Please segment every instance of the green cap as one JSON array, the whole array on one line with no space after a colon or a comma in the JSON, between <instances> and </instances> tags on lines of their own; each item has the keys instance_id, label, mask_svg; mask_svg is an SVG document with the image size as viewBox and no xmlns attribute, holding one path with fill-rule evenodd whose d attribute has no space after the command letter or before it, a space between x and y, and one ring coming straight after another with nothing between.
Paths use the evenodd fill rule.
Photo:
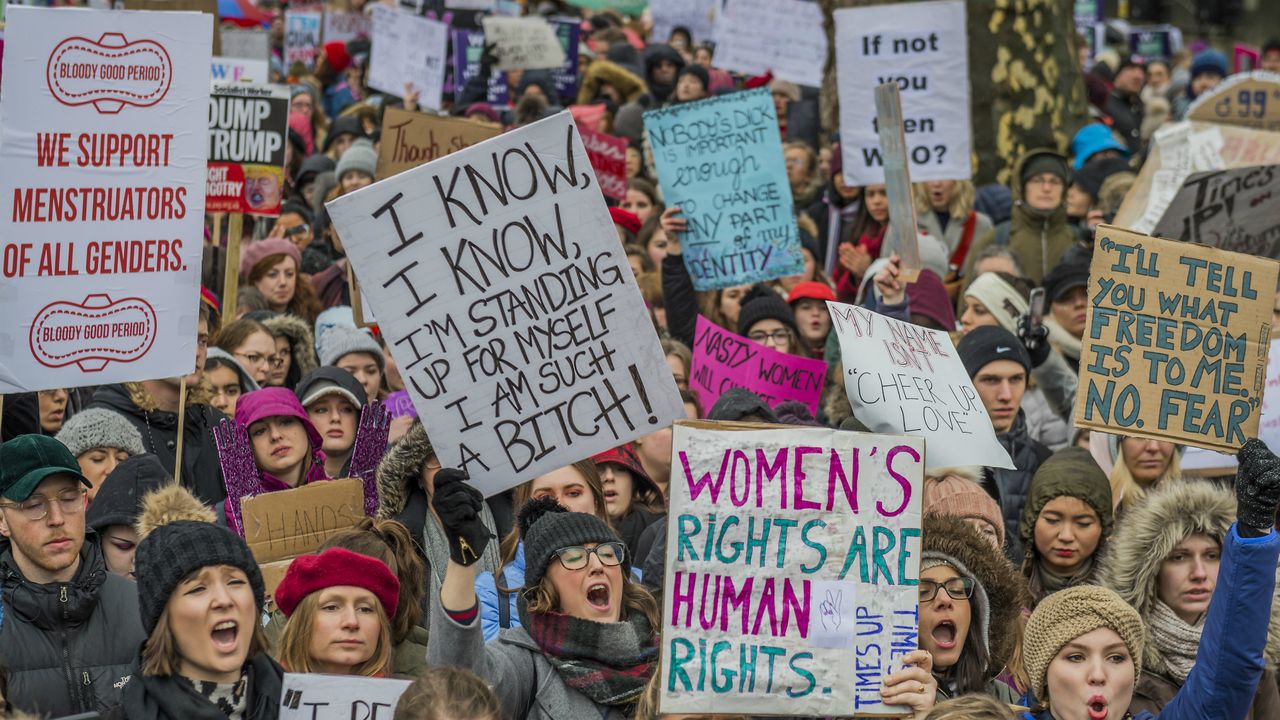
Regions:
<instances>
[{"instance_id":1,"label":"green cap","mask_svg":"<svg viewBox=\"0 0 1280 720\"><path fill-rule=\"evenodd\" d=\"M59 474L69 475L81 481L87 488L93 485L82 475L77 461L65 445L53 438L36 434L27 434L18 436L0 445L0 495L17 502L25 501L41 482L48 477Z\"/></svg>"}]
</instances>

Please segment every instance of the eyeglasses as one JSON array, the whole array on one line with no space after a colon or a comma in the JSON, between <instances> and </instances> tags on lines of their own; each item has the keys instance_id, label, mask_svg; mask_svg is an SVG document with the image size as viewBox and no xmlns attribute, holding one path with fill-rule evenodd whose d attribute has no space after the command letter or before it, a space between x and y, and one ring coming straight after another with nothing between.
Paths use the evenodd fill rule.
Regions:
<instances>
[{"instance_id":1,"label":"eyeglasses","mask_svg":"<svg viewBox=\"0 0 1280 720\"><path fill-rule=\"evenodd\" d=\"M756 331L749 333L748 337L752 340L758 343L763 343L771 339L776 344L783 344L789 342L791 335L790 330L784 328L772 332Z\"/></svg>"},{"instance_id":2,"label":"eyeglasses","mask_svg":"<svg viewBox=\"0 0 1280 720\"><path fill-rule=\"evenodd\" d=\"M56 502L61 513L69 515L78 514L84 510L85 506L84 499L88 491L83 488L63 490L54 498L34 494L21 503L0 503L0 507L18 509L28 521L39 521L45 519L49 514L51 502Z\"/></svg>"},{"instance_id":3,"label":"eyeglasses","mask_svg":"<svg viewBox=\"0 0 1280 720\"><path fill-rule=\"evenodd\" d=\"M235 357L242 359L245 364L252 366L259 366L266 364L275 369L281 368L287 359L286 354L274 354L265 356L257 353L244 354L238 353L234 353Z\"/></svg>"},{"instance_id":4,"label":"eyeglasses","mask_svg":"<svg viewBox=\"0 0 1280 720\"><path fill-rule=\"evenodd\" d=\"M969 577L953 577L941 583L923 579L918 581L919 597L919 602L928 602L933 600L940 588L945 590L948 596L955 600L971 598L977 581Z\"/></svg>"},{"instance_id":5,"label":"eyeglasses","mask_svg":"<svg viewBox=\"0 0 1280 720\"><path fill-rule=\"evenodd\" d=\"M625 546L619 542L608 542L600 544L593 548L588 548L581 546L573 546L561 548L555 551L563 567L567 570L579 570L588 566L590 554L595 554L603 565L609 567L621 565L625 557Z\"/></svg>"}]
</instances>

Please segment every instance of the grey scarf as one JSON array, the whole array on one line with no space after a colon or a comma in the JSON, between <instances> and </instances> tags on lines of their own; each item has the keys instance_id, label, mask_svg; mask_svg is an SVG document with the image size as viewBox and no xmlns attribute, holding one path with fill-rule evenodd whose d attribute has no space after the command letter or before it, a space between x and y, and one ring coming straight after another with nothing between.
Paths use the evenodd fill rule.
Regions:
<instances>
[{"instance_id":1,"label":"grey scarf","mask_svg":"<svg viewBox=\"0 0 1280 720\"><path fill-rule=\"evenodd\" d=\"M1196 655L1204 624L1204 616L1200 618L1195 625L1189 625L1178 616L1169 606L1157 599L1147 620L1150 640L1158 650L1161 658L1167 666L1168 674L1180 683L1185 681L1195 663Z\"/></svg>"}]
</instances>

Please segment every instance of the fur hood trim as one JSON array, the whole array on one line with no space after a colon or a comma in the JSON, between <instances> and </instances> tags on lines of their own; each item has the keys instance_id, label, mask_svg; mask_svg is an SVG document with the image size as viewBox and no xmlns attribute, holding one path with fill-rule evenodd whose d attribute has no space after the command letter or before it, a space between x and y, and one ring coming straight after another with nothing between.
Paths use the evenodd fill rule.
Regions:
<instances>
[{"instance_id":1,"label":"fur hood trim","mask_svg":"<svg viewBox=\"0 0 1280 720\"><path fill-rule=\"evenodd\" d=\"M292 352L292 361L298 368L298 378L303 377L318 367L318 362L315 352L315 344L311 327L302 319L288 313L280 313L261 322L274 336L282 334L289 338L290 347Z\"/></svg>"},{"instance_id":2,"label":"fur hood trim","mask_svg":"<svg viewBox=\"0 0 1280 720\"><path fill-rule=\"evenodd\" d=\"M379 499L378 517L394 519L401 513L408 501L410 495L420 482L422 468L428 457L434 454L432 445L420 420L415 420L406 434L385 453L376 470Z\"/></svg>"},{"instance_id":3,"label":"fur hood trim","mask_svg":"<svg viewBox=\"0 0 1280 720\"><path fill-rule=\"evenodd\" d=\"M145 412L154 412L159 410L158 402L145 388L141 382L128 382L123 385L130 399L136 407ZM188 407L194 405L208 405L213 396L212 387L207 378L202 377L200 382L193 386L188 386L187 391L186 403Z\"/></svg>"},{"instance_id":4,"label":"fur hood trim","mask_svg":"<svg viewBox=\"0 0 1280 720\"><path fill-rule=\"evenodd\" d=\"M140 541L158 528L176 521L186 520L211 523L215 523L216 519L214 512L202 503L186 489L175 483L170 483L143 497L141 510L135 526Z\"/></svg>"}]
</instances>

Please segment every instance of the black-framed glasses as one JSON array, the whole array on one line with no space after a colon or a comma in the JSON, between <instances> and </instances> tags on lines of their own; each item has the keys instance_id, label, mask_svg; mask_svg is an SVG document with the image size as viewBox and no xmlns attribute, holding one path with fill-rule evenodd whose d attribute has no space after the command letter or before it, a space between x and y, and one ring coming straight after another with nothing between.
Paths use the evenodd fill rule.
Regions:
<instances>
[{"instance_id":1,"label":"black-framed glasses","mask_svg":"<svg viewBox=\"0 0 1280 720\"><path fill-rule=\"evenodd\" d=\"M977 582L972 578L968 577L952 577L940 583L923 579L918 580L919 602L932 602L940 588L946 591L949 597L956 600L971 598Z\"/></svg>"},{"instance_id":2,"label":"black-framed glasses","mask_svg":"<svg viewBox=\"0 0 1280 720\"><path fill-rule=\"evenodd\" d=\"M590 555L595 554L602 564L609 567L620 565L625 558L625 545L620 542L608 542L599 544L593 548L588 548L581 546L571 546L558 549L555 552L562 566L567 570L579 570L588 566Z\"/></svg>"},{"instance_id":3,"label":"black-framed glasses","mask_svg":"<svg viewBox=\"0 0 1280 720\"><path fill-rule=\"evenodd\" d=\"M27 499L19 503L0 503L0 507L5 507L19 510L28 521L41 521L47 517L52 503L56 502L61 512L66 515L80 514L85 508L84 500L88 491L82 487L73 489L65 489L52 499L43 495L33 494Z\"/></svg>"},{"instance_id":4,"label":"black-framed glasses","mask_svg":"<svg viewBox=\"0 0 1280 720\"><path fill-rule=\"evenodd\" d=\"M747 336L752 340L758 343L763 343L770 339L776 344L782 344L788 342L792 336L790 330L783 328L771 332L761 331L753 331Z\"/></svg>"}]
</instances>

